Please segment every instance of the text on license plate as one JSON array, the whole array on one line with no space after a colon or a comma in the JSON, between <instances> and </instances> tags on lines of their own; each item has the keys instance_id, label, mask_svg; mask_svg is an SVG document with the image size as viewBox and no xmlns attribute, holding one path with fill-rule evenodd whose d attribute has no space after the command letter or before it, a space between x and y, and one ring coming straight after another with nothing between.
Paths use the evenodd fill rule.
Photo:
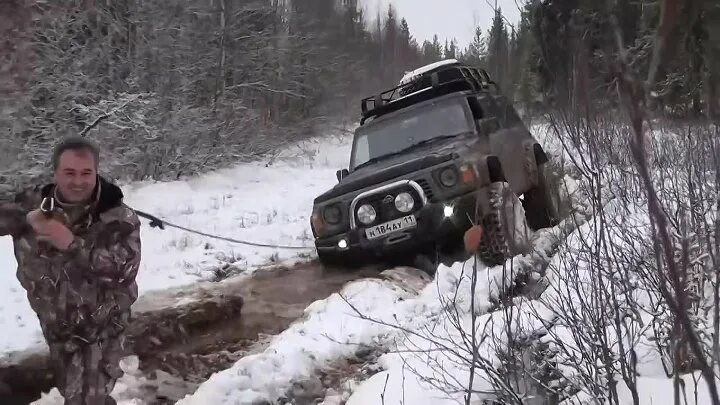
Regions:
<instances>
[{"instance_id":1,"label":"text on license plate","mask_svg":"<svg viewBox=\"0 0 720 405\"><path fill-rule=\"evenodd\" d=\"M407 216L368 228L365 231L368 239L376 239L401 230L416 227L416 220L414 215L409 215Z\"/></svg>"}]
</instances>

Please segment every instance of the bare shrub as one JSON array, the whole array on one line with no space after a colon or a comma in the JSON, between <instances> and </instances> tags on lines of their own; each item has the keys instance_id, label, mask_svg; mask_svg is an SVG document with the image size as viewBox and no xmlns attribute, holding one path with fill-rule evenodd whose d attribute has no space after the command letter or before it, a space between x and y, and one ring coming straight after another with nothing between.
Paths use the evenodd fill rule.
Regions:
<instances>
[{"instance_id":1,"label":"bare shrub","mask_svg":"<svg viewBox=\"0 0 720 405\"><path fill-rule=\"evenodd\" d=\"M630 400L636 405L648 394L642 380L652 376L652 365L663 365L667 383L673 386L674 404L698 395L699 383L705 384L712 403L718 403L714 370L718 360L718 332L720 328L720 288L717 267L720 196L718 189L719 164L717 128L707 121L647 121L642 109L643 89L623 64L621 48L619 60L614 52L604 62L618 73L617 96L621 109L600 112L587 100L545 116L553 140L562 146L556 154L576 181L581 199L563 225L536 233L533 252L488 270L470 262L455 271L438 271L439 311L432 319L433 327L409 330L405 325L393 325L401 331L397 351L420 381L452 398L470 405L475 399L518 404L618 404ZM685 374L692 373L693 387L685 383ZM588 87L577 86L578 90L593 94ZM590 218L584 224L582 213Z\"/></svg>"}]
</instances>

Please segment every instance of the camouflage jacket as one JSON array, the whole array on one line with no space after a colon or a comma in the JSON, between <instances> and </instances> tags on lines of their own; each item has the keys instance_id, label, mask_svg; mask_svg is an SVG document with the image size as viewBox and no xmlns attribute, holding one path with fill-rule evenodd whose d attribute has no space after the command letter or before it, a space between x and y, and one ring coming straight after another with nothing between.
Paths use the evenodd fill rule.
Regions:
<instances>
[{"instance_id":1,"label":"camouflage jacket","mask_svg":"<svg viewBox=\"0 0 720 405\"><path fill-rule=\"evenodd\" d=\"M26 213L39 207L43 198L54 196L54 185L50 184L18 195L14 203L0 205L0 235L11 235L14 243L14 252L18 263L17 277L26 291L30 305L37 315L47 340L61 341L73 336L92 342L99 334L119 333L126 328L129 321L130 308L138 296L137 285L135 280L141 258L140 223L135 212L122 202L123 195L121 189L101 178L96 189L94 202L81 211L68 225L76 238L67 251L59 251L44 241L38 241L26 220Z\"/></svg>"}]
</instances>

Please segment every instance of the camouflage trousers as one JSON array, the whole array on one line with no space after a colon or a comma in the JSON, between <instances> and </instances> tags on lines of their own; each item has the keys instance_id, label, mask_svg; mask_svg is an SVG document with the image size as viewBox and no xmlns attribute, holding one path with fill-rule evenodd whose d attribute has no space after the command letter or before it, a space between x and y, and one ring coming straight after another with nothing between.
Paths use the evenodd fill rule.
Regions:
<instances>
[{"instance_id":1,"label":"camouflage trousers","mask_svg":"<svg viewBox=\"0 0 720 405\"><path fill-rule=\"evenodd\" d=\"M92 343L86 343L75 339L71 342L48 342L55 378L56 386L65 399L64 405L115 405L116 401L110 396L117 380L123 373L119 366L119 362L122 357L122 336L104 337Z\"/></svg>"}]
</instances>

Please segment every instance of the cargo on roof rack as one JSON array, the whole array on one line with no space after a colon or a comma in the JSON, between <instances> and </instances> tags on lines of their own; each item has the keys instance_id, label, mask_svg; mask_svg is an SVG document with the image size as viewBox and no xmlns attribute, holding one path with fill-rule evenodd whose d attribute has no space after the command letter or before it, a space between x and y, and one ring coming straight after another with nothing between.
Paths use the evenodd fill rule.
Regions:
<instances>
[{"instance_id":1,"label":"cargo on roof rack","mask_svg":"<svg viewBox=\"0 0 720 405\"><path fill-rule=\"evenodd\" d=\"M405 84L411 81L416 80L420 76L427 73L444 66L460 64L456 59L446 59L426 65L411 71L406 72L399 84Z\"/></svg>"},{"instance_id":2,"label":"cargo on roof rack","mask_svg":"<svg viewBox=\"0 0 720 405\"><path fill-rule=\"evenodd\" d=\"M461 63L454 59L449 59L427 65L405 74L399 85L374 96L367 97L361 100L361 106L362 116L360 125L364 124L366 120L378 117L418 103L452 93L464 91L486 91L493 85L497 91L497 86L490 78L487 72L483 69Z\"/></svg>"}]
</instances>

